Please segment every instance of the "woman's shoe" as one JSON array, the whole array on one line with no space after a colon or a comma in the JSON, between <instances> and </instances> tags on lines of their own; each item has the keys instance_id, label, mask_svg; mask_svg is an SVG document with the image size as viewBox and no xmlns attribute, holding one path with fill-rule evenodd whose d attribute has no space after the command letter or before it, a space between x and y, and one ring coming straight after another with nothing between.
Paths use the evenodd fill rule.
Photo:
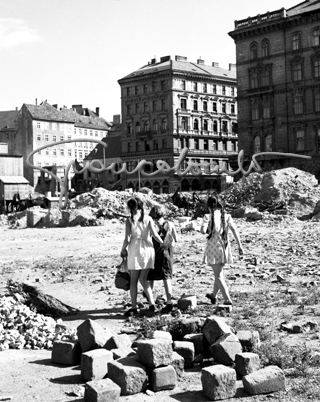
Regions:
<instances>
[{"instance_id":1,"label":"woman's shoe","mask_svg":"<svg viewBox=\"0 0 320 402\"><path fill-rule=\"evenodd\" d=\"M212 304L216 304L216 297L213 297L212 294L209 293L204 296L210 300Z\"/></svg>"},{"instance_id":2,"label":"woman's shoe","mask_svg":"<svg viewBox=\"0 0 320 402\"><path fill-rule=\"evenodd\" d=\"M158 310L156 306L154 305L149 306L149 310L148 308L149 312L150 312L154 314L157 314L158 312Z\"/></svg>"},{"instance_id":3,"label":"woman's shoe","mask_svg":"<svg viewBox=\"0 0 320 402\"><path fill-rule=\"evenodd\" d=\"M173 307L173 305L171 304L167 304L166 306L161 309L161 313L164 314L166 314L172 311Z\"/></svg>"},{"instance_id":4,"label":"woman's shoe","mask_svg":"<svg viewBox=\"0 0 320 402\"><path fill-rule=\"evenodd\" d=\"M131 316L135 316L139 315L138 309L136 308L131 308L125 312L124 315L127 317Z\"/></svg>"}]
</instances>

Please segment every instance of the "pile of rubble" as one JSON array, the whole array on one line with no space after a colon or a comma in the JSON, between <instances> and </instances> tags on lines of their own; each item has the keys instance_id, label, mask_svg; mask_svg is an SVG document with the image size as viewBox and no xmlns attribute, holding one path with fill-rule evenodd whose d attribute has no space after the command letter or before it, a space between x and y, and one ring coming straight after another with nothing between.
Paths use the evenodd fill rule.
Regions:
<instances>
[{"instance_id":1,"label":"pile of rubble","mask_svg":"<svg viewBox=\"0 0 320 402\"><path fill-rule=\"evenodd\" d=\"M180 341L174 339L170 332L156 329L149 338L132 342L127 334L116 334L104 329L97 322L88 319L77 327L77 341L59 341L54 343L52 351L52 362L65 365L81 365L81 377L85 382L84 401L101 400L99 399L118 401L119 397L144 392L151 396L154 392L174 389L179 380L183 379L184 371L200 365L202 390L203 394L211 400L219 400L231 398L243 391L250 395L266 394L272 392L285 391L286 387L284 371L277 366L268 366L263 368L258 354L252 351L260 348L259 332L242 330L235 334L223 318L216 316L210 316L203 322L197 317L181 319L179 323L183 337ZM241 387L236 378L242 378Z\"/></svg>"},{"instance_id":2,"label":"pile of rubble","mask_svg":"<svg viewBox=\"0 0 320 402\"><path fill-rule=\"evenodd\" d=\"M73 338L75 335L72 331L68 331L62 324L61 320L55 320L51 317L45 316L34 311L24 304L24 298L18 294L12 296L0 296L0 351L8 349L51 349L54 342L66 336Z\"/></svg>"}]
</instances>

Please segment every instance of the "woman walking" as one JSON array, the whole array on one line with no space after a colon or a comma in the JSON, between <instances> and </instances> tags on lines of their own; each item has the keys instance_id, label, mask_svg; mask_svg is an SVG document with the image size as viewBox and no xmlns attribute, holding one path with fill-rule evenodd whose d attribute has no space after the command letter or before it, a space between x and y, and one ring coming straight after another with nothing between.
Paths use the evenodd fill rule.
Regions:
<instances>
[{"instance_id":1,"label":"woman walking","mask_svg":"<svg viewBox=\"0 0 320 402\"><path fill-rule=\"evenodd\" d=\"M138 282L139 280L148 299L150 312L155 312L155 305L151 288L147 278L150 270L154 269L155 257L155 253L152 241L152 236L160 243L164 243L155 229L154 223L150 216L144 214L143 202L138 198L131 198L127 204L130 212L130 216L126 221L125 237L121 252L121 257L128 257L128 267L130 274L130 284L131 308L124 314L128 316L132 314L138 315L137 302Z\"/></svg>"},{"instance_id":2,"label":"woman walking","mask_svg":"<svg viewBox=\"0 0 320 402\"><path fill-rule=\"evenodd\" d=\"M224 278L223 271L225 264L233 262L230 245L228 239L228 231L231 230L238 244L239 254L243 256L243 250L238 232L230 214L225 213L224 207L216 196L210 196L207 201L207 205L211 213L206 215L205 214L201 228L201 234L208 234L204 260L208 265L212 267L214 275L214 281L213 292L206 295L214 305L216 302L216 297L219 290L221 291L225 305L232 305L232 301Z\"/></svg>"},{"instance_id":3,"label":"woman walking","mask_svg":"<svg viewBox=\"0 0 320 402\"><path fill-rule=\"evenodd\" d=\"M172 299L172 284L173 262L173 243L177 241L177 235L175 227L173 223L165 220L164 217L164 208L161 206L153 206L151 209L149 214L155 222L156 229L163 242L161 245L155 238L152 239L155 251L155 269L149 271L148 279L152 290L154 285L154 280L163 280L166 296L166 306L162 308L161 313L167 313L171 312L173 308Z\"/></svg>"}]
</instances>

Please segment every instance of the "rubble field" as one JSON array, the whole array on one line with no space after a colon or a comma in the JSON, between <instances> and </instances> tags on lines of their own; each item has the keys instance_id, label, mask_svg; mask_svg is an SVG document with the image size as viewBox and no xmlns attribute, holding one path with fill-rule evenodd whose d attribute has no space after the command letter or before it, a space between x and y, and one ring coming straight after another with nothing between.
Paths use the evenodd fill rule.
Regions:
<instances>
[{"instance_id":1,"label":"rubble field","mask_svg":"<svg viewBox=\"0 0 320 402\"><path fill-rule=\"evenodd\" d=\"M243 394L230 400L266 401L272 399L290 402L317 401L319 390L320 346L320 293L318 289L320 278L319 262L320 256L319 236L320 188L312 175L292 168L262 174L254 173L232 185L221 195L239 230L245 252L243 259L238 256L235 241L230 237L234 261L224 272L234 304L232 311L218 312L205 296L213 284L212 272L202 262L206 238L199 233L201 218L193 220L171 202L170 195L154 195L147 191L133 194L142 198L148 211L154 203L163 204L171 221L176 225L179 238L175 248L173 290L176 305L181 297L192 296L197 306L188 310L175 309L174 319L204 319L213 315L222 316L236 334L241 330L258 331L261 340L260 359L264 366L279 365L286 376L286 390L266 395L251 396ZM63 366L51 361L53 343L64 339L77 340L77 327L89 318L106 329L118 334L128 334L132 341L155 330L164 329L160 317L127 319L122 315L130 303L129 294L114 287L115 266L120 262L119 252L123 241L127 199L133 195L128 192L111 192L99 188L70 200L67 212L69 216L68 226L62 222L62 214L58 209L50 211L51 218L33 228L27 228L27 211L1 217L0 224L0 299L0 378L6 379L0 390L0 400L24 401L83 401L85 382L81 376L80 366ZM193 401L198 402L209 401L202 392L201 370L211 364L207 359L199 359L190 369L186 368L173 389L119 397L121 401ZM8 281L27 283L77 309L73 315L52 318L39 313L31 306L27 306L23 297L8 288ZM161 282L156 282L155 295L159 306L163 303L164 290ZM141 291L138 299L143 303Z\"/></svg>"}]
</instances>

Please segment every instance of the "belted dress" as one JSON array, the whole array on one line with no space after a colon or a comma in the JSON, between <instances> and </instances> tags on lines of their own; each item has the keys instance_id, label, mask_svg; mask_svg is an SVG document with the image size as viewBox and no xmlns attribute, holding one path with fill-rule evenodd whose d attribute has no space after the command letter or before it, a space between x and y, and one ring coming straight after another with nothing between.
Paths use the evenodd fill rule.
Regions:
<instances>
[{"instance_id":1,"label":"belted dress","mask_svg":"<svg viewBox=\"0 0 320 402\"><path fill-rule=\"evenodd\" d=\"M139 213L134 216L133 222L130 218L131 226L131 233L130 240L128 246L128 269L131 270L154 269L155 259L155 253L152 240L150 224L151 219L148 215L144 216L143 221L139 221L140 215Z\"/></svg>"}]
</instances>

